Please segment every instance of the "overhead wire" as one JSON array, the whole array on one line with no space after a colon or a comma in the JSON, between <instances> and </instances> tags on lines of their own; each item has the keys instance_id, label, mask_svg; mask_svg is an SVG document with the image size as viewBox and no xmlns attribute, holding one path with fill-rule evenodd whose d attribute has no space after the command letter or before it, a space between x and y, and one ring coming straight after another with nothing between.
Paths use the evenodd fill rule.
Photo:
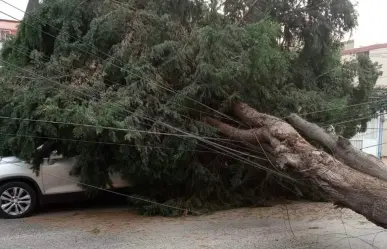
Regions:
<instances>
[{"instance_id":1,"label":"overhead wire","mask_svg":"<svg viewBox=\"0 0 387 249\"><path fill-rule=\"evenodd\" d=\"M67 178L66 178L48 173L43 170L41 173L44 175L50 176L55 178L58 179L73 183L86 187L113 194L121 196L151 204L160 206L181 211L197 215L201 215L202 214L196 211L193 211L187 208L181 208L179 207L153 201L142 198L137 196L124 194L119 192L104 188L84 183ZM9 162L9 163L19 167L25 167L13 162Z\"/></svg>"},{"instance_id":2,"label":"overhead wire","mask_svg":"<svg viewBox=\"0 0 387 249\"><path fill-rule=\"evenodd\" d=\"M341 107L329 108L321 110L306 113L298 114L298 115L302 116L306 116L312 114L321 113L335 110L348 109L346 108L356 107L364 105L373 104L378 103L387 102L387 99L382 99L384 100L371 101L359 103L358 104L348 105Z\"/></svg>"},{"instance_id":3,"label":"overhead wire","mask_svg":"<svg viewBox=\"0 0 387 249\"><path fill-rule=\"evenodd\" d=\"M119 128L104 126L91 125L78 123L68 122L54 121L38 119L22 118L12 117L0 116L0 119L14 120L23 121L36 122L45 123L58 124L75 126L79 126L91 128L111 130L120 131L126 131L142 133L171 136L180 137L192 137L189 135L171 133L157 132L156 132L144 130L140 130L123 128ZM233 142L234 140L218 138L208 137L202 137L203 139L223 141L228 141ZM267 160L265 158L252 155L244 153L244 155L256 158L262 160ZM81 140L75 140L67 139L65 140L74 141L83 141ZM115 143L110 143L106 142L106 144L117 144ZM58 138L55 139L62 140L64 139ZM244 148L242 149L250 149L248 148L242 147ZM129 145L127 144L119 144L122 145ZM51 136L50 139L54 139ZM238 146L236 145L232 145L236 147ZM46 137L44 138L48 138L50 137ZM155 148L157 147L152 146ZM44 137L39 137L42 138ZM142 146L137 146L140 147Z\"/></svg>"},{"instance_id":4,"label":"overhead wire","mask_svg":"<svg viewBox=\"0 0 387 249\"><path fill-rule=\"evenodd\" d=\"M378 147L378 146L387 144L387 142L382 142L384 143L379 143L375 145L368 146L364 147L363 146L360 150L368 149L369 148Z\"/></svg>"},{"instance_id":5,"label":"overhead wire","mask_svg":"<svg viewBox=\"0 0 387 249\"><path fill-rule=\"evenodd\" d=\"M196 101L196 100L186 96L183 96L195 102L196 103L200 104L200 105L205 107L228 119L238 123L241 124L240 122L208 106L203 104L203 103ZM178 92L173 90L174 89L169 89L164 86L160 83L159 85L155 80L156 84L157 85L162 87L162 88L167 90L176 94L180 94ZM140 76L137 75L132 72L130 72L123 68L118 66L113 63L112 65L113 65L122 70L124 70L132 74L137 77L144 79ZM9 17L17 20L17 18L16 18L1 11L0 12L8 16ZM47 32L41 31L44 33L52 37L56 38L58 38ZM97 50L110 58L112 58L112 57L102 51L101 51ZM1 1L11 6L12 7L16 7L2 0L0 0ZM81 50L91 55L94 55L93 54L87 51ZM57 28L47 23L44 23L55 28L56 30ZM25 14L29 15L29 13L24 12ZM32 25L30 25L26 23L26 25L30 26ZM147 79L150 81L152 81L152 79ZM99 56L95 55L94 56L98 57ZM19 9L19 10L23 12L22 10Z\"/></svg>"},{"instance_id":6,"label":"overhead wire","mask_svg":"<svg viewBox=\"0 0 387 249\"><path fill-rule=\"evenodd\" d=\"M245 156L251 157L255 157L261 159L263 159L261 157L257 157L253 155L244 152L238 151L228 147L220 145L202 138L202 137L195 135L177 128L165 123L161 123L165 126L169 128L180 132L186 135L191 138L196 138L196 139L212 146L216 148L221 150L226 153L230 153L235 156L239 158L239 161L242 161L250 165L254 166L254 165L261 169L264 169L270 171L272 170L266 167L247 160L239 155L233 153L238 153ZM0 58L0 62L2 62L17 68L20 70L29 72L30 73L36 75L36 74L31 71L21 68L1 59ZM66 87L65 85L49 79L44 76L40 76L40 77L56 84L62 87ZM128 111L132 114L133 112Z\"/></svg>"},{"instance_id":7,"label":"overhead wire","mask_svg":"<svg viewBox=\"0 0 387 249\"><path fill-rule=\"evenodd\" d=\"M172 136L179 137L191 137L188 135L172 133L157 132L144 130L131 129L123 128L119 128L107 126L103 126L93 125L78 123L69 122L53 121L40 119L36 119L22 118L13 117L1 116L0 114L0 119L16 120L23 121L37 122L44 123L58 124L75 126L79 126L83 127L100 129L117 131L121 131L134 132L151 134L158 135ZM215 140L234 141L232 140L219 138L207 137L203 137L202 138L211 140Z\"/></svg>"},{"instance_id":8,"label":"overhead wire","mask_svg":"<svg viewBox=\"0 0 387 249\"><path fill-rule=\"evenodd\" d=\"M97 141L78 139L71 139L60 137L40 136L24 134L14 133L4 133L0 132L0 135L11 136L20 137L35 138L53 140L65 141L76 142L84 143L97 144L124 146L130 147L149 148L159 149L172 150L182 151L197 152L208 152L210 151L193 150L181 149L169 147L161 146L156 146L138 145L123 143L118 143L101 141Z\"/></svg>"},{"instance_id":9,"label":"overhead wire","mask_svg":"<svg viewBox=\"0 0 387 249\"><path fill-rule=\"evenodd\" d=\"M216 112L222 116L227 118L227 119L231 120L240 124L240 122L230 117L229 116L219 112L205 105L204 104L205 107L210 109ZM25 14L30 15L30 13L28 13L13 5L3 0L0 0L2 2L16 9ZM56 29L56 30L60 30L59 29L52 25L48 23L43 21L39 18L35 17L37 19L41 22L46 24ZM92 48L97 50L97 51L110 58L113 58L104 52L102 51L101 51L96 48ZM306 10L309 8L315 8L320 6L308 6L301 9ZM306 115L314 113L316 113L324 111L325 110L321 110L316 112L311 112L304 114L300 114L302 115ZM189 98L198 104L203 105L202 103L196 101L196 100ZM178 94L178 92L173 90L174 89L169 89L169 91L171 91L177 94ZM5 13L2 13L7 15L12 18L16 19L16 18L12 16ZM87 51L82 51L91 55L93 55L91 53ZM125 69L114 64L113 65L121 69ZM45 32L46 34L50 36L55 37L49 33ZM256 8L256 7L253 3L252 7ZM123 4L121 3L115 2L118 4ZM139 77L138 75L134 74L135 76ZM162 86L164 84L158 83ZM326 109L329 110L335 110L333 109ZM345 108L349 108L350 106L349 106ZM356 106L357 105L353 105L351 106ZM262 147L261 145L261 149L263 149ZM74 38L78 39L77 37ZM341 107L337 108L340 109L340 108ZM270 160L269 157L268 160Z\"/></svg>"},{"instance_id":10,"label":"overhead wire","mask_svg":"<svg viewBox=\"0 0 387 249\"><path fill-rule=\"evenodd\" d=\"M200 105L213 111L219 115L229 120L237 123L243 125L242 123L237 120L208 106L194 99L187 96L182 96ZM174 91L174 90L167 87L167 88L162 84L155 81L157 85L162 87L162 88L174 93L178 95L180 95L181 94L176 91ZM30 15L30 14L3 0L0 0L0 1L5 3L10 6L24 13L25 14ZM132 72L130 72L124 68L118 66L113 63L112 65L113 65L118 68L132 74L137 77L141 78L142 77L137 75ZM54 28L54 29L59 30L59 29L52 25L41 20L40 18L36 17L39 21ZM99 50L98 49L93 47L93 49L97 49L96 50L109 58L113 58L110 56L104 52ZM57 38L52 35L46 32L42 31L48 35ZM8 16L17 20L18 19L10 15L8 15ZM82 51L92 55L94 55L90 53L86 51ZM78 40L78 39L79 38L75 37L74 38ZM100 58L97 54L96 57ZM150 78L147 80L152 81ZM261 145L261 149L263 149ZM270 160L269 157L268 160Z\"/></svg>"},{"instance_id":11,"label":"overhead wire","mask_svg":"<svg viewBox=\"0 0 387 249\"><path fill-rule=\"evenodd\" d=\"M224 146L215 143L202 138L200 136L194 135L165 123L161 123L165 126L172 129L180 132L192 138L196 138L196 139L214 147L218 149L219 150L223 151L224 155L233 158L246 164L278 175L291 180L296 181L296 180L283 173L269 168L255 162L249 160L241 156L241 155L251 157L257 157L253 155L252 155ZM36 74L30 71L11 64L1 59L0 60L0 61L17 68L20 70L29 72L30 73L36 75ZM62 86L62 84L46 78L47 77L41 76L40 77L42 78L59 85Z\"/></svg>"},{"instance_id":12,"label":"overhead wire","mask_svg":"<svg viewBox=\"0 0 387 249\"><path fill-rule=\"evenodd\" d=\"M380 115L374 115L367 117L358 118L354 119L345 120L341 122L334 123L327 125L325 125L325 127L327 126L331 126L331 125L333 126L349 123L353 122L358 121L364 120L371 119L374 117L379 116L383 116L387 114L382 114Z\"/></svg>"},{"instance_id":13,"label":"overhead wire","mask_svg":"<svg viewBox=\"0 0 387 249\"><path fill-rule=\"evenodd\" d=\"M190 97L186 96L181 96L208 109L215 112L216 113L225 118L235 122L239 124L241 124L242 123L238 121L229 116L214 109ZM149 82L154 82L156 86L173 93L178 95L182 94L165 85L149 77L147 77ZM112 65L118 69L123 70L128 73L133 75L144 80L145 80L144 77L143 77L115 64L116 63L111 63L111 66ZM110 59L114 59L113 57L103 51L98 50L98 49L89 45L88 46L90 47L97 50L97 51ZM88 54L89 55L94 56L100 59L104 59L91 52L83 50L78 48L79 50ZM59 40L66 41L55 36L49 33L42 30L41 31L41 32L49 36ZM0 11L0 13L1 13L7 16L16 20L18 20L17 18L2 11ZM43 23L58 30L59 29L49 23L43 22L41 23ZM0 0L0 1L5 3L12 7L19 9L15 6L14 6L3 0ZM33 28L33 26L27 23L24 24ZM32 15L28 13L23 11L22 12L28 15ZM132 69L134 70L139 72L140 71L136 69ZM78 41L79 39L75 37Z\"/></svg>"},{"instance_id":14,"label":"overhead wire","mask_svg":"<svg viewBox=\"0 0 387 249\"><path fill-rule=\"evenodd\" d=\"M80 184L85 185L85 184L80 183ZM217 111L215 110L211 109L214 111ZM222 114L223 117L223 113L219 113ZM184 210L186 209L182 209L180 210ZM3 2L5 1L0 0ZM201 104L203 103L198 102ZM208 108L207 105L206 108ZM305 115L307 114L302 114ZM186 135L189 136L191 135ZM176 93L177 93L177 92L176 91ZM238 122L239 122L239 121L238 120ZM157 204L158 204L158 203L157 202Z\"/></svg>"},{"instance_id":15,"label":"overhead wire","mask_svg":"<svg viewBox=\"0 0 387 249\"><path fill-rule=\"evenodd\" d=\"M235 122L239 124L243 124L242 123L229 116L214 109L198 101L187 96L182 96L209 109L213 111L219 115L226 118L231 121ZM157 84L156 85L163 87L162 88L179 95L181 94L176 91L172 89L168 89L162 84L155 81L150 78L147 80L151 82L153 81ZM130 72L124 68L118 66L113 63L114 66L131 74L144 80L144 78L131 72ZM10 6L28 15L30 15L29 13L25 12L13 5L6 2L2 0L0 0L0 1L5 3ZM40 18L36 17L34 17L43 23L52 27L57 30L59 30L59 29L52 25L43 21ZM109 58L113 58L110 56L104 52L97 49L98 48L91 47L94 49L101 53ZM81 51L85 52L90 55L95 56L98 58L103 59L97 55L91 53L80 49ZM40 31L54 38L60 39L47 32L43 31ZM13 19L17 20L18 19L1 11L0 12L1 13L2 13ZM80 40L76 37L71 36L74 38L78 40ZM30 26L32 25L30 25L26 23L26 25ZM190 108L191 110L194 108ZM261 145L261 149L263 149L262 147ZM268 160L270 160L269 157Z\"/></svg>"},{"instance_id":16,"label":"overhead wire","mask_svg":"<svg viewBox=\"0 0 387 249\"><path fill-rule=\"evenodd\" d=\"M209 108L214 111L222 115L223 116L225 116L225 114L221 113L216 110L213 109L209 107L204 105L206 108ZM228 119L232 120L236 121L232 118L230 119L230 117L226 115ZM192 100L200 104L201 105L203 105L203 104L194 100ZM177 94L178 94L177 92L170 89L169 90L176 93ZM1 2L4 2L10 5L10 4L4 1ZM10 16L11 18L15 18L9 15L7 16ZM47 34L52 36L52 35L46 32ZM263 149L262 146L261 144L261 149ZM23 13L30 14L25 12ZM108 56L110 55L105 54ZM11 6L15 7L12 5L11 5ZM240 122L238 121L237 121L238 123ZM270 160L269 157L268 159ZM22 10L19 11L22 11L23 12ZM122 69L121 67L120 69ZM186 95L185 97L187 97Z\"/></svg>"},{"instance_id":17,"label":"overhead wire","mask_svg":"<svg viewBox=\"0 0 387 249\"><path fill-rule=\"evenodd\" d=\"M372 111L366 111L368 112L360 115L356 113L351 114L343 117L339 117L328 122L322 123L315 123L322 127L332 126L335 125L339 124L342 122L348 123L346 122L348 121L352 121L356 119L360 120L367 119L372 119L385 114L379 113L375 113Z\"/></svg>"}]
</instances>

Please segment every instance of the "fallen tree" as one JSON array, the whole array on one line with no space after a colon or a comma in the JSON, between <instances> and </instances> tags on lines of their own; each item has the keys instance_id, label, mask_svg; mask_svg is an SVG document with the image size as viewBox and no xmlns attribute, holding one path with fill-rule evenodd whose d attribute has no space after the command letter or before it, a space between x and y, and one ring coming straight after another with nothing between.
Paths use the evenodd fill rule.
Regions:
<instances>
[{"instance_id":1,"label":"fallen tree","mask_svg":"<svg viewBox=\"0 0 387 249\"><path fill-rule=\"evenodd\" d=\"M80 155L80 160L71 173L80 177L82 182L91 186L102 187L109 183L108 173L113 171L134 182L133 193L154 201L193 210L223 209L265 204L266 200L280 196L320 200L319 191L307 188L315 186L321 189L317 180L305 188L292 180L300 175L306 176L302 169L305 165L289 167L287 161L295 155L313 155L302 151L289 154L278 149L292 149L290 145L284 145L264 128L255 135L269 138L257 147L255 137L245 137L251 144L239 143L219 137L219 133L201 121L203 114L216 116L220 113L241 119L257 128L252 121L232 113L230 103L241 101L248 103L257 110L275 116L285 116L291 113L317 113L306 116L309 122L331 124L345 120L355 120L334 127L346 138L356 135L359 126L365 130L367 122L381 107L377 104L360 104L370 101L372 90L380 73L380 67L364 55L342 64L340 42L347 32L356 28L356 13L350 0L339 0L333 5L330 0L324 0L317 9L313 0L304 7L297 2L238 0L223 1L185 0L97 0L93 1L73 0L51 0L42 2L35 11L25 16L15 37L6 41L1 52L0 87L0 150L1 156L14 155L27 159L34 158L34 170L39 171L42 156L36 155L36 148L42 144L54 144L65 156ZM318 143L335 151L335 157L342 163L374 176L385 174L383 167L375 161L373 173L366 172L367 156L363 156L364 163L356 163L361 157L346 157L346 147L336 147L336 138L328 138ZM180 211L142 203L147 214L180 215ZM294 171L290 178L283 173L274 174L272 162ZM248 157L255 149L262 155ZM239 130L238 136L246 135L246 130ZM346 107L356 105L356 112ZM352 84L355 78L359 79L358 84ZM301 128L293 124L306 137ZM293 158L303 162L305 158Z\"/></svg>"},{"instance_id":2,"label":"fallen tree","mask_svg":"<svg viewBox=\"0 0 387 249\"><path fill-rule=\"evenodd\" d=\"M218 129L221 133L231 138L249 142L256 145L263 144L268 153L275 158L275 165L284 170L288 168L303 175L306 179L310 180L323 191L326 197L339 207L345 207L365 216L370 221L382 227L387 229L387 187L386 176L387 166L371 156L367 155L351 146L348 140L327 133L316 125L310 123L294 114L289 116L289 123L276 117L258 112L244 103L234 105L234 114L251 128L247 129L237 128L212 118L206 118L207 122ZM296 129L310 138L329 148L331 154L316 148L297 132Z\"/></svg>"}]
</instances>

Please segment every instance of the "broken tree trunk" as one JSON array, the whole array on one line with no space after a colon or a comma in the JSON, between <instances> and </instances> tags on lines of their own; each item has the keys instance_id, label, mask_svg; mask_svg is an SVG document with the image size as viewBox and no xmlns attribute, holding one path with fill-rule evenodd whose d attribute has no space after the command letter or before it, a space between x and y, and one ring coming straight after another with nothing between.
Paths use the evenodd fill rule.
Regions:
<instances>
[{"instance_id":1,"label":"broken tree trunk","mask_svg":"<svg viewBox=\"0 0 387 249\"><path fill-rule=\"evenodd\" d=\"M380 178L378 174L384 174L384 168L381 164L375 163L373 159L353 149L350 151L355 158L363 159L358 162L351 158L351 154L345 156L345 150L352 147L335 148L341 139L335 140L329 136L322 130L314 134L314 130L304 122L298 122L302 119L293 115L290 122L310 137L330 148L339 155L337 159L324 151L319 150L313 146L299 134L293 126L281 119L258 112L246 104L239 103L234 106L234 114L252 128L246 130L233 127L220 121L210 118L205 119L209 124L219 129L224 135L258 145L264 144L275 159L274 163L282 169L288 168L299 173L310 180L320 188L327 198L339 206L349 208L365 217L372 222L387 229L387 183ZM375 167L370 169L365 167Z\"/></svg>"},{"instance_id":2,"label":"broken tree trunk","mask_svg":"<svg viewBox=\"0 0 387 249\"><path fill-rule=\"evenodd\" d=\"M342 137L327 133L322 128L303 119L295 114L291 114L286 120L304 136L309 139L317 142L325 147L333 156L341 161L348 166L366 174L373 176L382 180L387 181L387 166L377 158L353 147L349 140Z\"/></svg>"}]
</instances>

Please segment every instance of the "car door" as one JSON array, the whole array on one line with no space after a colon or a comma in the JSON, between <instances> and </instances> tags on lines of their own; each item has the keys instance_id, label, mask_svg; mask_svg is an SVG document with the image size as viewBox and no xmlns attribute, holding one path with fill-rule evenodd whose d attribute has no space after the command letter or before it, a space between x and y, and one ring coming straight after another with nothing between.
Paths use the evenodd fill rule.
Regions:
<instances>
[{"instance_id":1,"label":"car door","mask_svg":"<svg viewBox=\"0 0 387 249\"><path fill-rule=\"evenodd\" d=\"M45 195L58 194L62 194L80 192L84 190L78 185L79 178L75 176L70 175L70 172L75 164L76 164L77 158L75 157L66 158L61 155L57 155L54 151L49 158L44 159L44 162L41 168L41 170L43 181L44 193Z\"/></svg>"}]
</instances>

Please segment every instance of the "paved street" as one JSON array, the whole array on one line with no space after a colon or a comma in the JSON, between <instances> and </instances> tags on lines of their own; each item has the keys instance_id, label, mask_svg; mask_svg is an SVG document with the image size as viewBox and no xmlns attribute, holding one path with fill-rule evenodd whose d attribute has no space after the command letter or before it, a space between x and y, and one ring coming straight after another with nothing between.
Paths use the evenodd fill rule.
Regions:
<instances>
[{"instance_id":1,"label":"paved street","mask_svg":"<svg viewBox=\"0 0 387 249\"><path fill-rule=\"evenodd\" d=\"M333 210L331 204L323 204L298 203L285 206L277 206L273 208L263 208L232 210L201 217L170 218L150 217L140 217L122 207L116 208L104 208L60 211L56 210L43 212L37 216L21 220L0 220L0 248L46 249L51 248L62 249L122 249L131 248L140 249L185 248L189 249L230 248L258 248L262 249L271 248L336 248L340 249L349 248L355 249L374 248L387 248L387 242L386 233L381 229L367 222L363 218L348 211Z\"/></svg>"}]
</instances>

